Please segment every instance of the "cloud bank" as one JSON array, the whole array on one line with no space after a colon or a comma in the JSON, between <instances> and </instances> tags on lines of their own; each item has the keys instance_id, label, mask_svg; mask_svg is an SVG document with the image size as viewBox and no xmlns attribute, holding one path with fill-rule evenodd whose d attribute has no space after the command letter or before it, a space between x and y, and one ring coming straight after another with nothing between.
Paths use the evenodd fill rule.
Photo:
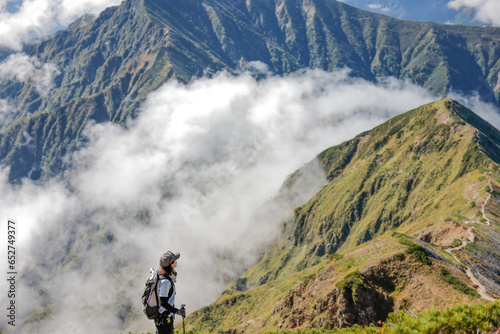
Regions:
<instances>
[{"instance_id":1,"label":"cloud bank","mask_svg":"<svg viewBox=\"0 0 500 334\"><path fill-rule=\"evenodd\" d=\"M0 220L15 219L19 230L19 261L20 317L42 310L51 316L35 327L37 333L98 333L128 330L146 332L155 329L141 314L138 319L129 315L141 313L139 297L150 266L157 266L158 257L167 250L180 251L177 302L187 304L189 312L210 303L222 292L226 284L255 262L261 246L279 235L279 216L291 212L282 212L268 219L254 218L275 195L286 177L328 147L338 144L399 114L434 100L424 89L391 78L377 84L350 77L347 70L328 73L317 69L295 73L284 78L272 76L258 81L248 72L236 77L222 72L211 79L201 78L185 86L170 81L148 97L139 116L124 127L113 124L93 124L87 127L81 149L65 159L69 167L64 176L41 185L25 179L21 185L8 184L8 170L0 170ZM325 181L322 172L312 163L310 184L316 187ZM294 199L294 203L305 201L308 197ZM35 329L28 326L24 330L28 333ZM0 265L5 266L5 259L1 256ZM0 237L5 238L5 232L0 230ZM319 189L304 189L311 193Z\"/></svg>"},{"instance_id":2,"label":"cloud bank","mask_svg":"<svg viewBox=\"0 0 500 334\"><path fill-rule=\"evenodd\" d=\"M8 115L14 111L14 110L5 99L0 99L0 125L2 124L7 116Z\"/></svg>"},{"instance_id":3,"label":"cloud bank","mask_svg":"<svg viewBox=\"0 0 500 334\"><path fill-rule=\"evenodd\" d=\"M0 2L0 48L5 48L20 51L25 43L30 43L51 33L67 26L81 16L87 14L97 14L108 7L120 4L122 0L24 0L17 11L12 13L7 10L7 1Z\"/></svg>"},{"instance_id":4,"label":"cloud bank","mask_svg":"<svg viewBox=\"0 0 500 334\"><path fill-rule=\"evenodd\" d=\"M0 64L0 81L18 81L24 83L31 81L33 82L38 93L43 95L49 92L53 85L53 78L58 72L58 70L54 64L43 63L35 57L31 57L23 53L17 53L11 55L4 61Z\"/></svg>"},{"instance_id":5,"label":"cloud bank","mask_svg":"<svg viewBox=\"0 0 500 334\"><path fill-rule=\"evenodd\" d=\"M476 11L475 18L479 21L489 23L495 26L500 26L500 1L496 0L453 0L448 2L448 7L458 10L462 8L471 8Z\"/></svg>"}]
</instances>

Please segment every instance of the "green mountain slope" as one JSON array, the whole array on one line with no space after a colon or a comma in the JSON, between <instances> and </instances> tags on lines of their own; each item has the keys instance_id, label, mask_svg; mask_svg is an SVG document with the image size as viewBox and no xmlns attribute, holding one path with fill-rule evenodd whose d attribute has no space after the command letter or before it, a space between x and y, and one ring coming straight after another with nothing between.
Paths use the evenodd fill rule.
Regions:
<instances>
[{"instance_id":1,"label":"green mountain slope","mask_svg":"<svg viewBox=\"0 0 500 334\"><path fill-rule=\"evenodd\" d=\"M303 329L295 333L308 334L316 334L320 333L331 334L351 334L384 333L388 334L399 333L426 333L430 334L447 333L453 333L458 332L471 334L480 332L487 334L493 334L498 332L500 324L500 302L496 301L483 305L460 305L444 309L440 308L435 308L431 310L420 313L418 315L403 311L398 312L390 315L386 322L381 322L375 325L371 324L368 326L355 326L343 329L335 328L331 330ZM290 334L289 330L267 332L269 334ZM197 334L202 332L192 332L192 334Z\"/></svg>"},{"instance_id":2,"label":"green mountain slope","mask_svg":"<svg viewBox=\"0 0 500 334\"><path fill-rule=\"evenodd\" d=\"M468 93L478 91L485 99L499 103L500 29L445 25L405 21L363 11L333 0L216 1L212 0L129 0L117 7L109 8L97 18L84 17L51 39L32 48L28 54L57 67L53 88L48 92L38 92L35 81L0 83L0 98L7 100L18 110L13 124L4 126L0 134L0 157L4 164L12 165L11 181L28 175L35 179L56 174L63 168L61 155L75 148L84 125L90 120L101 122L110 121L122 123L132 115L145 96L166 81L172 79L188 82L195 77L223 69L236 73L250 61L262 61L274 72L281 75L303 68L320 68L331 71L337 68L350 67L354 75L373 80L384 75L407 79L443 96L451 89ZM37 145L23 145L26 134L37 139Z\"/></svg>"},{"instance_id":3,"label":"green mountain slope","mask_svg":"<svg viewBox=\"0 0 500 334\"><path fill-rule=\"evenodd\" d=\"M263 254L258 264L249 270L232 285L243 292L228 290L212 305L196 312L190 321L195 329L216 330L231 328L255 332L280 328L315 327L327 328L365 325L384 319L390 311L402 309L422 310L434 306L440 307L479 300L478 294L487 299L500 296L500 169L500 132L454 100L444 99L408 112L393 119L340 145L327 149L318 156L330 181L309 202L295 209L295 217L284 222L284 235Z\"/></svg>"}]
</instances>

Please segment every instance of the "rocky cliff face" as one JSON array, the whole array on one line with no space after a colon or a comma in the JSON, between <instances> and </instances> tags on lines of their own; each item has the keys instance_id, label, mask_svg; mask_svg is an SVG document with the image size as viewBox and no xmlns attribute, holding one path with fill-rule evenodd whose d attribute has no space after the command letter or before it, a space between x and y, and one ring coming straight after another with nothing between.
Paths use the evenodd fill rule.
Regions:
<instances>
[{"instance_id":1,"label":"rocky cliff face","mask_svg":"<svg viewBox=\"0 0 500 334\"><path fill-rule=\"evenodd\" d=\"M278 329L292 329L305 327L330 329L351 327L356 324L365 326L387 318L388 313L393 311L393 301L387 293L366 281L365 277L357 272L351 276L352 280L346 283L345 287L338 287L332 279L334 267L329 267L290 292L279 306L272 312L278 312L283 321L278 325ZM326 288L330 284L330 289Z\"/></svg>"}]
</instances>

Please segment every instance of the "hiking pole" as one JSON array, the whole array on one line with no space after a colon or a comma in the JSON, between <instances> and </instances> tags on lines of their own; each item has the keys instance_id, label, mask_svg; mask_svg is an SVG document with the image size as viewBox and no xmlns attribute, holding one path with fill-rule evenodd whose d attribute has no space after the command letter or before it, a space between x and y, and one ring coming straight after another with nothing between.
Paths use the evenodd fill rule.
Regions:
<instances>
[{"instance_id":1,"label":"hiking pole","mask_svg":"<svg viewBox=\"0 0 500 334\"><path fill-rule=\"evenodd\" d=\"M185 320L184 322L185 316L185 308L186 304L182 304L181 307L182 310L184 310L184 315L182 316L183 320L183 334L185 334Z\"/></svg>"}]
</instances>

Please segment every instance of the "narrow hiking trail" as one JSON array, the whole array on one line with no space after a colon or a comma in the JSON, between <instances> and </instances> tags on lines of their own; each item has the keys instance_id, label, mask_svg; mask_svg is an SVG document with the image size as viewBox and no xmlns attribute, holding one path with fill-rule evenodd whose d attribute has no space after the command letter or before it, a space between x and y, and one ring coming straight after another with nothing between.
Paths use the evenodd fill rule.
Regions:
<instances>
[{"instance_id":1,"label":"narrow hiking trail","mask_svg":"<svg viewBox=\"0 0 500 334\"><path fill-rule=\"evenodd\" d=\"M492 184L490 180L488 180L488 186L491 191L489 192L488 193L487 197L483 204L481 209L483 217L486 221L484 224L490 226L491 226L491 223L489 219L487 218L485 210L486 204L491 200L492 194L491 196L491 192L494 189Z\"/></svg>"},{"instance_id":2,"label":"narrow hiking trail","mask_svg":"<svg viewBox=\"0 0 500 334\"><path fill-rule=\"evenodd\" d=\"M495 301L496 299L490 296L487 292L486 288L473 274L470 268L468 268L466 272L469 278L470 278L473 283L473 284L478 286L477 291L483 299L490 301Z\"/></svg>"},{"instance_id":3,"label":"narrow hiking trail","mask_svg":"<svg viewBox=\"0 0 500 334\"><path fill-rule=\"evenodd\" d=\"M483 299L490 301L495 301L496 299L490 296L487 292L486 288L474 275L470 267L467 267L466 273L469 278L474 285L477 286L477 291ZM461 264L465 265L453 252L458 251L464 248L470 243L474 243L475 239L475 235L473 234L473 230L471 226L467 227L470 238L462 239L462 245L452 248L445 250L450 254L451 254L456 261ZM487 204L491 199L491 192L489 192L484 202L481 207L482 216L487 222L482 223L475 221L466 221L465 223L468 225L472 223L478 223L486 225L491 227L491 221L487 218L485 209ZM490 180L488 180L489 189L494 190Z\"/></svg>"}]
</instances>

